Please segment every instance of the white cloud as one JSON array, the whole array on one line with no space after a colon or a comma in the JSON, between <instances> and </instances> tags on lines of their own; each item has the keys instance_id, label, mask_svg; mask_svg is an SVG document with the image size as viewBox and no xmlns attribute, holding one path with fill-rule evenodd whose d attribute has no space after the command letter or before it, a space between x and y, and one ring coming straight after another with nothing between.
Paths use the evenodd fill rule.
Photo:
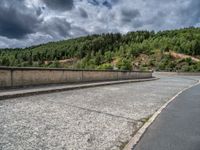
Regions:
<instances>
[{"instance_id":1,"label":"white cloud","mask_svg":"<svg viewBox=\"0 0 200 150\"><path fill-rule=\"evenodd\" d=\"M70 1L70 6L65 6L57 5L54 7L50 4L45 4L46 0L18 0L16 7L19 7L19 4L22 3L27 7L25 10L34 10L38 17L43 20L36 29L36 26L33 32L27 33L26 38L24 39L9 39L9 37L4 37L0 33L0 47L21 47L33 45L38 44L45 42L81 36L89 34L108 32L118 32L125 33L129 31L140 30L160 30L171 29L190 26L200 26L200 9L200 1L198 0L151 0L107 0L106 6L102 3L106 0L95 0L96 3L91 0L89 4L87 0L74 0L74 3L70 0L64 0L66 1ZM0 25L4 21L0 19ZM66 4L63 1L62 4ZM15 1L10 1L13 3ZM5 3L9 3L8 1ZM6 35L4 32L4 36Z\"/></svg>"}]
</instances>

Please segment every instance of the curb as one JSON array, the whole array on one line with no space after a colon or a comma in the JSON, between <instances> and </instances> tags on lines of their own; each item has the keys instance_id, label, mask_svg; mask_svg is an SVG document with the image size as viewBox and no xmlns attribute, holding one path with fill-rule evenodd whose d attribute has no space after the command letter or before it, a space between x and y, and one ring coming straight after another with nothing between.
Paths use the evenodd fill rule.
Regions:
<instances>
[{"instance_id":1,"label":"curb","mask_svg":"<svg viewBox=\"0 0 200 150\"><path fill-rule=\"evenodd\" d=\"M35 91L21 92L12 94L12 93L10 94L0 95L0 100L4 100L12 98L24 97L29 96L35 95L44 94L66 91L80 89L95 87L102 86L118 84L130 83L135 82L139 82L152 81L157 80L160 78L152 77L154 78L144 79L139 79L129 80L113 81L97 83L92 83L80 85L74 85L66 87L51 89L46 89Z\"/></svg>"},{"instance_id":2,"label":"curb","mask_svg":"<svg viewBox=\"0 0 200 150\"><path fill-rule=\"evenodd\" d=\"M131 139L128 143L124 148L123 150L133 150L142 137L144 133L145 133L148 128L154 121L165 108L177 97L182 93L187 90L191 88L200 84L200 79L198 82L193 85L192 85L188 87L187 87L181 91L179 92L173 97L168 101L159 109L153 114L150 118L136 133Z\"/></svg>"}]
</instances>

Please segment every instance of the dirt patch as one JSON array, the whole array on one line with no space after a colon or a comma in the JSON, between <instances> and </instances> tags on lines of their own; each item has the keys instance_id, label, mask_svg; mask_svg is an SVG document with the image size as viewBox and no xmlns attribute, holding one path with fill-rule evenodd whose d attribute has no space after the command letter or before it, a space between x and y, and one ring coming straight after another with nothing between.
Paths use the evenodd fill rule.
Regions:
<instances>
[{"instance_id":1,"label":"dirt patch","mask_svg":"<svg viewBox=\"0 0 200 150\"><path fill-rule=\"evenodd\" d=\"M170 52L166 52L166 54L168 54L172 56L174 58L179 59L183 59L190 58L195 62L200 62L200 59L196 58L192 56L178 53L171 51Z\"/></svg>"}]
</instances>

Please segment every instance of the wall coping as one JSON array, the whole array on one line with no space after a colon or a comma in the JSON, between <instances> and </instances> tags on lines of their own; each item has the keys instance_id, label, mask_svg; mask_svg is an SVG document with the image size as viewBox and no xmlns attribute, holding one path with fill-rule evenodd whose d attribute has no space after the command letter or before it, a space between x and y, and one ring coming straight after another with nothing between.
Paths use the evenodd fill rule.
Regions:
<instances>
[{"instance_id":1,"label":"wall coping","mask_svg":"<svg viewBox=\"0 0 200 150\"><path fill-rule=\"evenodd\" d=\"M11 71L18 70L38 70L43 71L41 70L56 71L84 71L99 72L132 72L147 73L151 73L154 71L130 71L126 70L128 71L122 70L94 70L90 69L92 70L88 69L75 69L59 68L52 68L36 67L12 67L0 66L0 70L13 70Z\"/></svg>"},{"instance_id":2,"label":"wall coping","mask_svg":"<svg viewBox=\"0 0 200 150\"><path fill-rule=\"evenodd\" d=\"M200 73L200 71L196 72L190 72L178 71L156 71L154 72L161 73Z\"/></svg>"}]
</instances>

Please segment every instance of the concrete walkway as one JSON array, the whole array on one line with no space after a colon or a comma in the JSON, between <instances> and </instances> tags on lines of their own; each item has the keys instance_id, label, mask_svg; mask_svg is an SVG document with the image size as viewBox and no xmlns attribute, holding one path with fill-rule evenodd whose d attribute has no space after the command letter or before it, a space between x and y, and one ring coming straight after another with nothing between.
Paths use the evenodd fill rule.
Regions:
<instances>
[{"instance_id":1,"label":"concrete walkway","mask_svg":"<svg viewBox=\"0 0 200 150\"><path fill-rule=\"evenodd\" d=\"M121 150L136 132L143 124L145 120L176 94L180 91L192 85L196 84L196 80L174 76L172 77L162 77L158 80L146 82L141 82L124 84L120 84L81 89L37 95L9 99L0 101L0 150L40 150L38 149L47 150Z\"/></svg>"},{"instance_id":2,"label":"concrete walkway","mask_svg":"<svg viewBox=\"0 0 200 150\"><path fill-rule=\"evenodd\" d=\"M196 86L191 88L187 90L181 94L173 101L168 105L158 117L155 121L147 130L139 142L133 150L199 150L200 148L200 85Z\"/></svg>"},{"instance_id":3,"label":"concrete walkway","mask_svg":"<svg viewBox=\"0 0 200 150\"><path fill-rule=\"evenodd\" d=\"M22 97L26 96L42 94L47 93L57 92L64 91L79 89L86 88L101 86L117 84L129 83L134 82L141 82L157 80L159 78L152 77L154 78L140 79L120 80L115 81L111 81L93 82L89 83L73 84L66 84L48 85L39 86L20 88L14 89L10 89L0 90L0 100L2 100L10 98Z\"/></svg>"}]
</instances>

